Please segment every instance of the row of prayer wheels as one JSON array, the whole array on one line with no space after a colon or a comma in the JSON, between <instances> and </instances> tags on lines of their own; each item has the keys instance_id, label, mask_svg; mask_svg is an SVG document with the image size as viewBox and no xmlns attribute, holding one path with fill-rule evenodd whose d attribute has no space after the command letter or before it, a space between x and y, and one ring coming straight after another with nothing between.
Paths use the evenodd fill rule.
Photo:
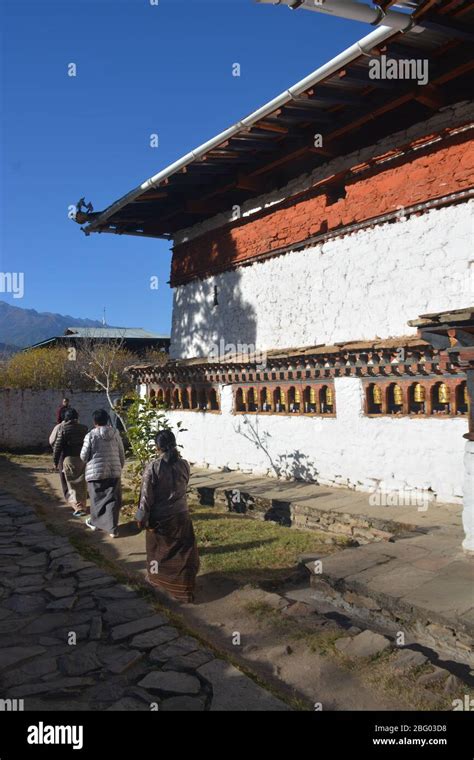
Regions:
<instances>
[{"instance_id":1,"label":"row of prayer wheels","mask_svg":"<svg viewBox=\"0 0 474 760\"><path fill-rule=\"evenodd\" d=\"M237 389L236 401L237 411L257 411L259 407L263 411L287 412L285 411L296 412L303 411L307 413L313 413L317 411L319 395L319 404L321 413L332 413L334 405L334 392L332 386L322 386L319 390L313 387L309 387L302 393L299 387L270 389L266 388L259 392L260 400L259 405L257 391L253 388L241 388ZM304 403L302 407L302 394Z\"/></svg>"},{"instance_id":2,"label":"row of prayer wheels","mask_svg":"<svg viewBox=\"0 0 474 760\"><path fill-rule=\"evenodd\" d=\"M434 399L435 403L442 405L448 405L451 401L451 397L450 388L444 383L439 383L436 390L436 395ZM426 399L426 389L421 383L415 383L413 390L413 401L418 404L423 404ZM402 388L398 385L393 386L393 406L403 406L403 393ZM381 406L383 398L382 395L382 388L378 385L374 385L372 393L372 401L375 406ZM465 384L463 392L463 402L467 407L468 403L467 387Z\"/></svg>"}]
</instances>

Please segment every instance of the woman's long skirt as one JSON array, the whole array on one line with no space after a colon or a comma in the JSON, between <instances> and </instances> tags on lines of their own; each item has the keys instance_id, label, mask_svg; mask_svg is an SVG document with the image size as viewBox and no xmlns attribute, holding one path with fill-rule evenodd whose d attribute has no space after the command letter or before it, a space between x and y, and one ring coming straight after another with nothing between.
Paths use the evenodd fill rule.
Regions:
<instances>
[{"instance_id":1,"label":"woman's long skirt","mask_svg":"<svg viewBox=\"0 0 474 760\"><path fill-rule=\"evenodd\" d=\"M63 469L69 491L69 500L71 504L80 504L85 505L87 498L87 490L84 472L85 470L85 463L81 460L79 456L68 456L64 458Z\"/></svg>"},{"instance_id":2,"label":"woman's long skirt","mask_svg":"<svg viewBox=\"0 0 474 760\"><path fill-rule=\"evenodd\" d=\"M119 514L121 506L121 478L114 478L92 481L88 481L87 485L90 499L90 521L94 527L112 534L118 527Z\"/></svg>"},{"instance_id":3,"label":"woman's long skirt","mask_svg":"<svg viewBox=\"0 0 474 760\"><path fill-rule=\"evenodd\" d=\"M195 580L199 569L199 559L197 547L192 521L188 512L184 512L159 521L155 527L146 531L147 568L148 580L151 584L164 591L179 601L188 602L194 601Z\"/></svg>"}]
</instances>

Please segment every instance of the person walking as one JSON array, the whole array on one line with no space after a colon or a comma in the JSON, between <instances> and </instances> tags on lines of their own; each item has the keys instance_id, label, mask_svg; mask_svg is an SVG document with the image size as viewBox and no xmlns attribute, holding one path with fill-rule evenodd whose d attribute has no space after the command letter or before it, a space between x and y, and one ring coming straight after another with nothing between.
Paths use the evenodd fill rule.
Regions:
<instances>
[{"instance_id":1,"label":"person walking","mask_svg":"<svg viewBox=\"0 0 474 760\"><path fill-rule=\"evenodd\" d=\"M195 581L199 568L199 558L193 525L188 509L186 492L190 474L190 464L181 457L178 451L174 434L167 430L158 433L155 440L158 457L146 466L142 478L139 505L136 515L136 520L140 529L146 528L147 578L149 584L166 592L179 601L194 602Z\"/></svg>"},{"instance_id":2,"label":"person walking","mask_svg":"<svg viewBox=\"0 0 474 760\"><path fill-rule=\"evenodd\" d=\"M67 499L73 508L73 517L79 517L85 515L85 508L87 497L87 492L84 474L84 464L80 457L83 442L88 430L87 426L79 423L79 415L75 409L68 407L65 414L64 422L59 425L56 437L53 444L53 459L55 468L59 468L65 479L67 488Z\"/></svg>"},{"instance_id":3,"label":"person walking","mask_svg":"<svg viewBox=\"0 0 474 760\"><path fill-rule=\"evenodd\" d=\"M63 398L61 405L57 408L56 415L56 423L59 424L65 420L65 415L68 408L70 408L70 402L68 398Z\"/></svg>"},{"instance_id":4,"label":"person walking","mask_svg":"<svg viewBox=\"0 0 474 760\"><path fill-rule=\"evenodd\" d=\"M111 427L108 413L103 408L95 411L93 415L94 427L85 437L80 456L82 460L86 465L85 474L90 501L90 517L86 521L86 525L92 530L101 529L114 538L118 537L118 522L121 505L121 475L125 460L124 448L120 434L115 428Z\"/></svg>"}]
</instances>

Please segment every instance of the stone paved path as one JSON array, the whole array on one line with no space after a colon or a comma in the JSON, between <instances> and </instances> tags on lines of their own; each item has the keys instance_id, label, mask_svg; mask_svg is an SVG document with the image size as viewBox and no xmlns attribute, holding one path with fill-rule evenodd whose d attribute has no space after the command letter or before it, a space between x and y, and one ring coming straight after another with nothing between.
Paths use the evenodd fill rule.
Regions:
<instances>
[{"instance_id":1,"label":"stone paved path","mask_svg":"<svg viewBox=\"0 0 474 760\"><path fill-rule=\"evenodd\" d=\"M0 492L0 699L24 699L24 710L63 710L268 711L284 711L290 708L225 661L217 658L194 638L184 635L133 590L80 556L66 538L52 534L31 508Z\"/></svg>"}]
</instances>

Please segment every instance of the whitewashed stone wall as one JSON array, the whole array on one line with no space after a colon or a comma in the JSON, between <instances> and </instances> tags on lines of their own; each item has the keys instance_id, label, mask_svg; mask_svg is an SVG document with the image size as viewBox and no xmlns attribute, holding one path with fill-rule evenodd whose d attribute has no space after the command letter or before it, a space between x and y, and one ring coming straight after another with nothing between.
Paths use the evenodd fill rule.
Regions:
<instances>
[{"instance_id":1,"label":"whitewashed stone wall","mask_svg":"<svg viewBox=\"0 0 474 760\"><path fill-rule=\"evenodd\" d=\"M363 393L361 380L357 378L335 378L337 418L265 415L233 415L232 410L232 390L230 386L221 387L222 414L170 411L169 418L174 426L180 419L187 431L179 435L179 442L184 446L183 455L194 464L218 469L224 467L249 473L285 477L316 481L321 484L345 486L364 491L382 490L387 492L408 491L424 494L430 489L435 499L445 502L459 503L462 498L464 435L467 428L466 419L367 418L363 413Z\"/></svg>"},{"instance_id":2,"label":"whitewashed stone wall","mask_svg":"<svg viewBox=\"0 0 474 760\"><path fill-rule=\"evenodd\" d=\"M53 390L38 390L0 389L0 449L5 451L12 450L25 451L43 448L47 449L49 436L56 422L56 411L64 396L69 397L71 406L77 409L82 423L92 427L92 414L96 408L108 408L106 396L102 393Z\"/></svg>"},{"instance_id":3,"label":"whitewashed stone wall","mask_svg":"<svg viewBox=\"0 0 474 760\"><path fill-rule=\"evenodd\" d=\"M399 336L416 333L415 329L408 327L407 320L417 318L420 314L464 307L471 303L474 295L472 266L474 262L473 235L474 201L435 210L394 223L386 223L317 245L181 286L174 290L171 354L174 359L208 355L221 340L228 344L251 344L260 350ZM214 285L217 286L219 306L214 306Z\"/></svg>"}]
</instances>

